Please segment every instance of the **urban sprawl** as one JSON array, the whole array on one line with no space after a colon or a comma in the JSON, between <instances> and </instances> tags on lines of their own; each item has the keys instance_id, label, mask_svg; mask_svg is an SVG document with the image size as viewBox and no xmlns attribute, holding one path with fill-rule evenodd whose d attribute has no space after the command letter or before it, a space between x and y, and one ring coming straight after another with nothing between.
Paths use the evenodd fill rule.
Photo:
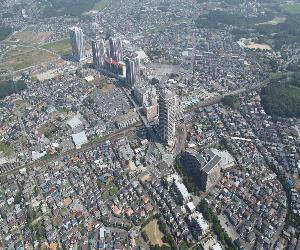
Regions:
<instances>
[{"instance_id":1,"label":"urban sprawl","mask_svg":"<svg viewBox=\"0 0 300 250\"><path fill-rule=\"evenodd\" d=\"M27 86L2 97L0 104L0 249L146 249L202 249L206 250L245 249L300 250L300 117L272 117L264 107L261 92L271 82L272 62L276 62L276 71L288 72L291 63L299 63L300 47L299 43L285 44L280 51L260 42L255 31L250 31L251 38L235 39L232 24L214 27L197 25L200 16L216 10L254 18L265 15L261 1L241 1L236 5L230 5L225 1L174 0L170 1L138 0L122 0L108 1L104 9L86 11L78 17L61 16L42 18L38 1L28 1L17 15L5 15L14 6L13 1L4 0L0 4L1 22L15 29L6 39L0 42L0 77L9 80L16 90L21 83ZM20 65L26 57L34 58L36 52L38 62L24 66Z\"/></svg>"}]
</instances>

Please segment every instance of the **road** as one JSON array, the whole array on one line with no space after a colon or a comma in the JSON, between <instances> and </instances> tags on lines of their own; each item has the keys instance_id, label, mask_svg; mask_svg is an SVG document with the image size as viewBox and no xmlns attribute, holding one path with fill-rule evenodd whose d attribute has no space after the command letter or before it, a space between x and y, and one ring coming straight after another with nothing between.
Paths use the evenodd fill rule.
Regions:
<instances>
[{"instance_id":1,"label":"road","mask_svg":"<svg viewBox=\"0 0 300 250\"><path fill-rule=\"evenodd\" d=\"M174 151L175 156L179 155L184 148L187 135L187 130L185 124L180 124L177 129L178 130L178 134L176 143L175 148L175 153Z\"/></svg>"},{"instance_id":2,"label":"road","mask_svg":"<svg viewBox=\"0 0 300 250\"><path fill-rule=\"evenodd\" d=\"M23 122L22 119L21 115L19 111L15 112L17 113L18 120L20 128L21 128L22 133L26 138L27 136L27 135L25 127Z\"/></svg>"},{"instance_id":3,"label":"road","mask_svg":"<svg viewBox=\"0 0 300 250\"><path fill-rule=\"evenodd\" d=\"M56 156L50 157L46 159L42 159L31 162L27 164L16 166L18 167L9 170L5 172L1 173L0 178L1 179L10 174L14 173L19 170L25 168L32 168L37 166L46 165L51 162L59 160L66 156L68 156L84 152L85 151L96 146L106 140L113 140L119 137L124 136L125 133L128 133L132 131L135 131L138 124L134 124L136 125L130 127L118 130L107 137L104 137L103 139L93 143L89 143L85 145L84 145L79 149L73 149L69 151L67 151Z\"/></svg>"},{"instance_id":4,"label":"road","mask_svg":"<svg viewBox=\"0 0 300 250\"><path fill-rule=\"evenodd\" d=\"M230 95L236 95L248 92L255 90L258 90L267 85L269 81L267 79L260 84L252 87L247 88L243 88L233 91L229 92L225 94L212 97L199 103L198 105L192 106L189 108L184 110L184 113L187 113L198 110L200 108L201 108L213 105L218 103L221 102L224 97Z\"/></svg>"},{"instance_id":5,"label":"road","mask_svg":"<svg viewBox=\"0 0 300 250\"><path fill-rule=\"evenodd\" d=\"M221 226L223 227L228 234L230 238L231 238L233 242L234 240L239 238L239 236L235 229L234 229L229 225L231 225L229 221L227 219L223 214L219 215L218 217L220 221Z\"/></svg>"}]
</instances>

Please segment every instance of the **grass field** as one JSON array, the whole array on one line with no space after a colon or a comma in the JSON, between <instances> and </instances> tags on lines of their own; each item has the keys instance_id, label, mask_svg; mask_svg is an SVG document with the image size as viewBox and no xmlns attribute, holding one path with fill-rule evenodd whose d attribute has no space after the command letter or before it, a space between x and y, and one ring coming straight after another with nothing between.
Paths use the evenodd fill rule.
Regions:
<instances>
[{"instance_id":1,"label":"grass field","mask_svg":"<svg viewBox=\"0 0 300 250\"><path fill-rule=\"evenodd\" d=\"M282 6L282 11L288 14L300 14L300 3L295 3L293 4L287 4Z\"/></svg>"},{"instance_id":2,"label":"grass field","mask_svg":"<svg viewBox=\"0 0 300 250\"><path fill-rule=\"evenodd\" d=\"M11 57L20 55L26 53L31 52L35 49L31 47L14 47L8 51L7 54Z\"/></svg>"},{"instance_id":3,"label":"grass field","mask_svg":"<svg viewBox=\"0 0 300 250\"><path fill-rule=\"evenodd\" d=\"M145 226L144 230L148 237L151 244L152 245L157 245L161 246L165 244L163 242L162 240L164 235L159 229L159 227L157 219L155 219L151 221Z\"/></svg>"},{"instance_id":4,"label":"grass field","mask_svg":"<svg viewBox=\"0 0 300 250\"><path fill-rule=\"evenodd\" d=\"M49 122L43 125L43 126L39 128L39 131L44 134L47 138L49 138L53 137L54 132L55 134L56 128L53 123Z\"/></svg>"},{"instance_id":5,"label":"grass field","mask_svg":"<svg viewBox=\"0 0 300 250\"><path fill-rule=\"evenodd\" d=\"M75 17L64 17L64 21L67 23L75 23L79 21L79 18Z\"/></svg>"},{"instance_id":6,"label":"grass field","mask_svg":"<svg viewBox=\"0 0 300 250\"><path fill-rule=\"evenodd\" d=\"M60 209L60 215L63 216L67 214L68 210L68 209L64 207Z\"/></svg>"},{"instance_id":7,"label":"grass field","mask_svg":"<svg viewBox=\"0 0 300 250\"><path fill-rule=\"evenodd\" d=\"M42 47L49 50L59 54L62 55L72 54L71 53L71 48L70 39L64 39L66 40L61 40L56 42L50 43L43 46Z\"/></svg>"},{"instance_id":8,"label":"grass field","mask_svg":"<svg viewBox=\"0 0 300 250\"><path fill-rule=\"evenodd\" d=\"M286 21L286 17L275 17L274 19L269 21L257 24L258 25L276 25L282 23L284 23Z\"/></svg>"},{"instance_id":9,"label":"grass field","mask_svg":"<svg viewBox=\"0 0 300 250\"><path fill-rule=\"evenodd\" d=\"M103 200L107 200L108 198L112 196L118 192L118 187L111 181L110 181L106 184L105 189L101 196Z\"/></svg>"},{"instance_id":10,"label":"grass field","mask_svg":"<svg viewBox=\"0 0 300 250\"><path fill-rule=\"evenodd\" d=\"M107 7L109 5L110 1L111 0L99 0L99 2L95 4L94 8L92 9L96 10L101 11Z\"/></svg>"},{"instance_id":11,"label":"grass field","mask_svg":"<svg viewBox=\"0 0 300 250\"><path fill-rule=\"evenodd\" d=\"M13 150L9 147L10 146L0 141L0 155L2 152L4 156L10 156L13 152Z\"/></svg>"},{"instance_id":12,"label":"grass field","mask_svg":"<svg viewBox=\"0 0 300 250\"><path fill-rule=\"evenodd\" d=\"M279 72L273 73L275 72L271 72L269 75L269 79L272 80L279 80L279 79L284 77L287 75L285 73Z\"/></svg>"},{"instance_id":13,"label":"grass field","mask_svg":"<svg viewBox=\"0 0 300 250\"><path fill-rule=\"evenodd\" d=\"M11 67L15 70L19 70L24 69L28 67L47 62L54 60L56 57L53 55L45 51L32 48L32 49L20 47L12 50L6 53L4 57L3 56L2 64L7 67Z\"/></svg>"},{"instance_id":14,"label":"grass field","mask_svg":"<svg viewBox=\"0 0 300 250\"><path fill-rule=\"evenodd\" d=\"M275 39L269 38L265 40L265 43L269 45L273 48L275 43Z\"/></svg>"},{"instance_id":15,"label":"grass field","mask_svg":"<svg viewBox=\"0 0 300 250\"><path fill-rule=\"evenodd\" d=\"M188 244L186 243L188 242L182 241L179 246L179 250L188 250L189 248Z\"/></svg>"}]
</instances>

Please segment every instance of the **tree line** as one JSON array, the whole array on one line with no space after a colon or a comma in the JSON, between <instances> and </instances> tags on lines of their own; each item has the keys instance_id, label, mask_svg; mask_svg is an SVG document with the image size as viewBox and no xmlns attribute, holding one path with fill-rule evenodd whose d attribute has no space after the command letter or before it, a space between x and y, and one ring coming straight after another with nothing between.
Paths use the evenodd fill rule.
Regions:
<instances>
[{"instance_id":1,"label":"tree line","mask_svg":"<svg viewBox=\"0 0 300 250\"><path fill-rule=\"evenodd\" d=\"M199 205L199 209L203 216L208 222L212 223L212 229L214 233L215 234L216 234L218 238L222 243L224 245L225 245L227 250L232 250L236 249L235 245L233 244L232 240L226 232L222 227L218 218L216 214L210 209L208 204L206 200L203 199L200 203Z\"/></svg>"},{"instance_id":2,"label":"tree line","mask_svg":"<svg viewBox=\"0 0 300 250\"><path fill-rule=\"evenodd\" d=\"M286 83L281 83L271 84L261 90L261 98L262 104L266 113L270 115L274 118L279 117L295 117L300 118L300 89L289 84L285 82Z\"/></svg>"},{"instance_id":3,"label":"tree line","mask_svg":"<svg viewBox=\"0 0 300 250\"><path fill-rule=\"evenodd\" d=\"M99 0L50 0L48 1L42 0L39 1L44 8L42 15L45 18L63 16L63 15L72 16L79 16L83 13L87 11L90 11Z\"/></svg>"},{"instance_id":4,"label":"tree line","mask_svg":"<svg viewBox=\"0 0 300 250\"><path fill-rule=\"evenodd\" d=\"M231 13L227 11L215 10L216 11L212 11L205 15L200 15L196 21L196 25L200 28L217 28L222 25L230 25L238 27L248 28L252 28L255 27L256 22L257 23L266 21L273 17L273 15L268 13L257 17L253 17L249 18L241 14L235 13Z\"/></svg>"},{"instance_id":5,"label":"tree line","mask_svg":"<svg viewBox=\"0 0 300 250\"><path fill-rule=\"evenodd\" d=\"M10 27L5 25L0 25L0 41L2 41L6 39L13 31L14 30Z\"/></svg>"},{"instance_id":6,"label":"tree line","mask_svg":"<svg viewBox=\"0 0 300 250\"><path fill-rule=\"evenodd\" d=\"M0 82L0 99L15 93L18 93L27 88L27 86L24 80L12 81L14 80L8 80Z\"/></svg>"}]
</instances>

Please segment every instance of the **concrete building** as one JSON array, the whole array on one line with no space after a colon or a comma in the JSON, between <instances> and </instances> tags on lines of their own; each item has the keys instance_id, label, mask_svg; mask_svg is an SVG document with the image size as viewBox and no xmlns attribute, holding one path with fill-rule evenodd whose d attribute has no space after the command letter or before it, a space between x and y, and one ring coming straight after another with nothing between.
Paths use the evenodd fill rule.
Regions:
<instances>
[{"instance_id":1,"label":"concrete building","mask_svg":"<svg viewBox=\"0 0 300 250\"><path fill-rule=\"evenodd\" d=\"M134 110L133 110L129 112L128 113L118 117L116 120L116 124L119 129L128 127L139 121L139 117L136 111Z\"/></svg>"},{"instance_id":2,"label":"concrete building","mask_svg":"<svg viewBox=\"0 0 300 250\"><path fill-rule=\"evenodd\" d=\"M221 175L221 168L222 158L213 151L214 150L209 149L205 150L202 155L195 150L191 149L187 149L184 153L182 159L182 163L186 171L189 175L194 177L197 183L202 191L206 191L216 184L219 179Z\"/></svg>"},{"instance_id":3,"label":"concrete building","mask_svg":"<svg viewBox=\"0 0 300 250\"><path fill-rule=\"evenodd\" d=\"M173 187L176 194L176 196L178 200L182 205L186 204L190 201L191 197L187 189L183 183L179 180L178 179L174 179L173 183Z\"/></svg>"},{"instance_id":4,"label":"concrete building","mask_svg":"<svg viewBox=\"0 0 300 250\"><path fill-rule=\"evenodd\" d=\"M92 41L92 47L93 63L96 69L97 68L102 67L104 64L106 56L106 52L104 43L103 39L99 39L101 40L96 40Z\"/></svg>"},{"instance_id":5,"label":"concrete building","mask_svg":"<svg viewBox=\"0 0 300 250\"><path fill-rule=\"evenodd\" d=\"M126 74L126 67L124 63L120 61L119 62L114 60L111 58L106 58L104 62L104 69L108 72L114 77L119 78L119 77L124 78L125 78Z\"/></svg>"},{"instance_id":6,"label":"concrete building","mask_svg":"<svg viewBox=\"0 0 300 250\"><path fill-rule=\"evenodd\" d=\"M143 110L143 112L146 116L148 120L153 120L158 114L158 100L156 89L152 86L143 85L139 85L134 87L134 96L139 106L142 106Z\"/></svg>"},{"instance_id":7,"label":"concrete building","mask_svg":"<svg viewBox=\"0 0 300 250\"><path fill-rule=\"evenodd\" d=\"M80 61L84 59L85 55L84 42L84 35L82 29L78 27L71 27L69 31L71 43L73 56L76 61Z\"/></svg>"},{"instance_id":8,"label":"concrete building","mask_svg":"<svg viewBox=\"0 0 300 250\"><path fill-rule=\"evenodd\" d=\"M213 148L210 150L215 154L221 157L221 166L223 170L229 168L233 167L235 165L235 161L233 157L231 155L227 150L223 150L221 151L217 149Z\"/></svg>"},{"instance_id":9,"label":"concrete building","mask_svg":"<svg viewBox=\"0 0 300 250\"><path fill-rule=\"evenodd\" d=\"M221 175L220 170L221 170L221 166L220 161L221 163L221 157L217 155L215 155L210 158L208 158L207 162L201 171L200 188L204 191L206 191L216 184L216 183L219 179Z\"/></svg>"},{"instance_id":10,"label":"concrete building","mask_svg":"<svg viewBox=\"0 0 300 250\"><path fill-rule=\"evenodd\" d=\"M67 125L73 130L82 125L82 122L79 118L81 117L79 116L78 115L73 117L67 121Z\"/></svg>"},{"instance_id":11,"label":"concrete building","mask_svg":"<svg viewBox=\"0 0 300 250\"><path fill-rule=\"evenodd\" d=\"M170 146L174 145L175 139L175 132L176 110L176 94L171 91L172 90L166 89L162 89L159 98L159 132L161 140Z\"/></svg>"},{"instance_id":12,"label":"concrete building","mask_svg":"<svg viewBox=\"0 0 300 250\"><path fill-rule=\"evenodd\" d=\"M87 143L88 141L87 137L84 131L82 131L76 134L72 134L71 136L76 148L76 149L80 149L81 148L83 144Z\"/></svg>"},{"instance_id":13,"label":"concrete building","mask_svg":"<svg viewBox=\"0 0 300 250\"><path fill-rule=\"evenodd\" d=\"M133 87L137 85L140 81L140 62L138 57L130 57L132 58L127 58L125 59L126 69L126 78L127 84L131 87Z\"/></svg>"},{"instance_id":14,"label":"concrete building","mask_svg":"<svg viewBox=\"0 0 300 250\"><path fill-rule=\"evenodd\" d=\"M190 149L186 149L183 155L182 159L182 163L184 166L186 170L186 171L189 175L194 177L195 179L200 180L201 176L201 171L206 162L205 158L198 152L196 150Z\"/></svg>"},{"instance_id":15,"label":"concrete building","mask_svg":"<svg viewBox=\"0 0 300 250\"><path fill-rule=\"evenodd\" d=\"M190 215L189 216L188 218L190 222L190 224L193 229L193 233L196 238L197 236L199 240L202 236L204 236L208 234L210 229L208 224L206 220L204 219L202 214L197 211L196 211Z\"/></svg>"},{"instance_id":16,"label":"concrete building","mask_svg":"<svg viewBox=\"0 0 300 250\"><path fill-rule=\"evenodd\" d=\"M113 37L109 38L109 57L118 62L122 60L122 40L119 38L111 38Z\"/></svg>"}]
</instances>

